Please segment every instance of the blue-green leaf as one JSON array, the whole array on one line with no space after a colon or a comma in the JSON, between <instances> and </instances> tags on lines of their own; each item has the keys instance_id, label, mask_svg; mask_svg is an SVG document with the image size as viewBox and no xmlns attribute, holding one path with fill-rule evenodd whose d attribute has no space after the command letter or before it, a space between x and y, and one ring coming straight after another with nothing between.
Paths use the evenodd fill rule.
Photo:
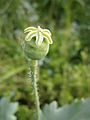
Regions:
<instances>
[{"instance_id":1,"label":"blue-green leaf","mask_svg":"<svg viewBox=\"0 0 90 120\"><path fill-rule=\"evenodd\" d=\"M46 104L44 108L41 112L41 116L40 120L90 120L90 99L85 99L87 100L77 101L75 102L70 105L66 105L64 106L65 107L57 108L57 103L55 102L50 103L52 104L47 105Z\"/></svg>"},{"instance_id":2,"label":"blue-green leaf","mask_svg":"<svg viewBox=\"0 0 90 120\"><path fill-rule=\"evenodd\" d=\"M17 120L14 114L16 113L18 105L18 103L11 103L8 98L2 98L0 101L0 120Z\"/></svg>"}]
</instances>

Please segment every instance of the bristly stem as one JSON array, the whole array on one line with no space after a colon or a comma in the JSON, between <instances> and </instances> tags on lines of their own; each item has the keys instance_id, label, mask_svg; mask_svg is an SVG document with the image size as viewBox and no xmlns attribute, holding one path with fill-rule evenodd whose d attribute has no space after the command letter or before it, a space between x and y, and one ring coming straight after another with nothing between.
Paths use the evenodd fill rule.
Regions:
<instances>
[{"instance_id":1,"label":"bristly stem","mask_svg":"<svg viewBox=\"0 0 90 120\"><path fill-rule=\"evenodd\" d=\"M36 116L37 120L40 120L40 107L39 98L37 84L39 74L38 76L39 72L38 74L38 60L32 60L28 62L30 62L30 72L31 76L30 74L32 81L33 89L35 97L35 101L37 113L37 118Z\"/></svg>"}]
</instances>

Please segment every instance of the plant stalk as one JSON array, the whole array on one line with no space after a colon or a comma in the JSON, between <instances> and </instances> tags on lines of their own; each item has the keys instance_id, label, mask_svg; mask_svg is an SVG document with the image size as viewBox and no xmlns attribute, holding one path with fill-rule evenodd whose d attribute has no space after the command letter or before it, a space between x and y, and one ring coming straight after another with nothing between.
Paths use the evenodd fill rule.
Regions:
<instances>
[{"instance_id":1,"label":"plant stalk","mask_svg":"<svg viewBox=\"0 0 90 120\"><path fill-rule=\"evenodd\" d=\"M32 82L34 94L35 98L35 102L37 114L37 118L36 116L37 120L40 120L40 106L39 99L38 90L37 83L39 74L38 69L38 60L31 60L30 63L30 71Z\"/></svg>"}]
</instances>

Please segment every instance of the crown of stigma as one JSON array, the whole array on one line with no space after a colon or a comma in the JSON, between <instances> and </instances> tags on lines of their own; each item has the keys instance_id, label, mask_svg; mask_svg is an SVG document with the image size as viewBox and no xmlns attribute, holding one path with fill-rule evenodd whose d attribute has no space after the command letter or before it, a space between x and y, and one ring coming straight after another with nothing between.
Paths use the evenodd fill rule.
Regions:
<instances>
[{"instance_id":1,"label":"crown of stigma","mask_svg":"<svg viewBox=\"0 0 90 120\"><path fill-rule=\"evenodd\" d=\"M43 40L47 40L45 41L49 44L52 44L53 42L51 36L51 32L47 29L42 29L39 25L36 29L36 27L29 27L24 30L24 33L28 33L27 34L25 38L26 41L31 41L33 37L36 37L36 41L35 41L37 46L40 46L42 44Z\"/></svg>"}]
</instances>

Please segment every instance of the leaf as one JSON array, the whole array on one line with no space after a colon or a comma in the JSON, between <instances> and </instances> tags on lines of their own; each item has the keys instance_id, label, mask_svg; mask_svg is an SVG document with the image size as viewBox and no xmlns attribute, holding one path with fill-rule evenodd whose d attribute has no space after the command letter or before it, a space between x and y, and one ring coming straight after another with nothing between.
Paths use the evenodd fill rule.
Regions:
<instances>
[{"instance_id":1,"label":"leaf","mask_svg":"<svg viewBox=\"0 0 90 120\"><path fill-rule=\"evenodd\" d=\"M41 110L40 120L90 120L90 99L85 99L87 100L76 101L70 105L65 105L65 106L61 108L57 108L57 103L55 102L50 103L52 104L47 105L46 104L44 108L42 112Z\"/></svg>"},{"instance_id":2,"label":"leaf","mask_svg":"<svg viewBox=\"0 0 90 120\"><path fill-rule=\"evenodd\" d=\"M22 65L24 66L20 66L16 68L13 68L7 72L7 73L2 76L1 75L0 82L1 82L7 79L8 79L13 76L17 74L18 73L19 73L27 68L25 67L27 66Z\"/></svg>"},{"instance_id":3,"label":"leaf","mask_svg":"<svg viewBox=\"0 0 90 120\"><path fill-rule=\"evenodd\" d=\"M18 103L11 103L8 98L5 98L5 97L1 99L0 102L0 120L16 120L16 117L14 115L17 110Z\"/></svg>"}]
</instances>

